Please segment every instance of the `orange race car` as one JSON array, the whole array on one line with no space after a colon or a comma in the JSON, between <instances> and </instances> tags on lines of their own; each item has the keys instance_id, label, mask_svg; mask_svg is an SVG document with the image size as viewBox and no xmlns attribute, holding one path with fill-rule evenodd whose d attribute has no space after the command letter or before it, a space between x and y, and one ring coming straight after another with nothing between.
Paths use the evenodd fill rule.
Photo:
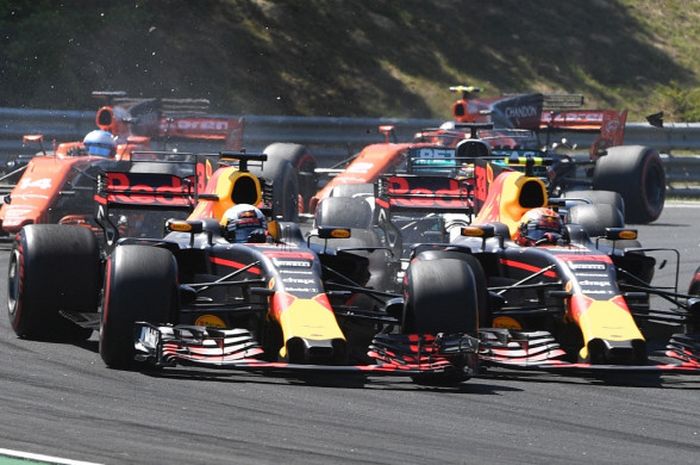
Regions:
<instances>
[{"instance_id":1,"label":"orange race car","mask_svg":"<svg viewBox=\"0 0 700 465\"><path fill-rule=\"evenodd\" d=\"M308 202L309 211L313 211L320 200L343 191L343 185L373 183L383 174L409 171L411 166L419 166L422 172L435 171L473 177L473 163L474 158L493 157L516 160L531 157L551 158L553 162L544 173L549 193L555 196L583 197L593 202L598 202L598 194L591 190L618 192L624 201L624 212L627 222L647 223L657 219L663 208L665 197L665 172L658 153L650 147L622 145L627 111L581 109L583 97L572 95L521 94L488 100L472 98L480 89L472 87L458 86L450 89L463 95L452 106L453 119L440 127L419 132L413 141L398 143L390 140L393 127L380 127L386 138L384 142L366 146L341 169L324 171L335 175ZM554 135L568 132L578 132L598 134L585 156L562 154L557 151L563 145L550 142ZM483 201L486 194L485 185L476 191L476 201Z\"/></svg>"},{"instance_id":2,"label":"orange race car","mask_svg":"<svg viewBox=\"0 0 700 465\"><path fill-rule=\"evenodd\" d=\"M91 222L94 212L93 197L97 172L115 168L121 162L129 160L134 152L155 147L164 149L175 143L180 147L195 143L207 143L214 151L222 148L239 149L242 141L243 119L207 116L204 112L209 102L199 99L141 99L128 98L121 92L93 92L95 96L108 99L107 105L101 107L96 114L97 129L88 133L82 141L55 143L52 150L44 150L42 135L28 135L24 137L25 143L39 143L43 149L22 166L14 168L13 176L21 175L0 207L0 224L4 234L15 234L26 224L51 223L73 223L82 224ZM162 164L155 168L142 159L137 169L142 171L172 169Z\"/></svg>"}]
</instances>

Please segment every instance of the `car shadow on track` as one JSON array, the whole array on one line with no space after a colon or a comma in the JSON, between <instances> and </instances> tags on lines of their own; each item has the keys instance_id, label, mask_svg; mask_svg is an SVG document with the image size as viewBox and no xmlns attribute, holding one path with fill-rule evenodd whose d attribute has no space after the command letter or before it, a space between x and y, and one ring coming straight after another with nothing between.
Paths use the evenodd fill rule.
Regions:
<instances>
[{"instance_id":1,"label":"car shadow on track","mask_svg":"<svg viewBox=\"0 0 700 465\"><path fill-rule=\"evenodd\" d=\"M567 385L610 386L629 388L648 388L671 389L700 390L700 377L689 375L664 375L645 373L620 373L598 374L560 374L544 372L511 372L505 370L501 371L490 371L482 378L506 382L516 382Z\"/></svg>"},{"instance_id":2,"label":"car shadow on track","mask_svg":"<svg viewBox=\"0 0 700 465\"><path fill-rule=\"evenodd\" d=\"M283 384L294 386L307 386L327 388L406 391L441 392L456 394L479 395L497 395L502 391L520 391L522 389L486 383L479 379L475 378L453 386L426 386L413 383L410 378L390 376L384 377L349 376L340 376L336 374L304 376L277 375L273 373L255 373L239 371L229 371L225 372L202 369L182 368L164 368L166 369L142 371L144 375L158 378L196 380L206 382L236 383Z\"/></svg>"},{"instance_id":3,"label":"car shadow on track","mask_svg":"<svg viewBox=\"0 0 700 465\"><path fill-rule=\"evenodd\" d=\"M653 374L616 374L600 375L551 373L542 371L520 372L497 368L490 368L472 379L453 386L429 386L414 384L409 377L388 376L376 377L316 373L312 375L294 376L272 372L254 372L238 370L222 370L187 367L169 367L164 369L152 368L135 370L146 376L157 378L197 380L204 382L243 383L253 384L302 385L331 388L406 391L445 392L460 394L483 395L497 395L502 392L523 391L527 389L502 384L516 382L550 384L614 386L619 387L700 390L700 377L689 375L660 376ZM92 339L72 344L76 346L94 353L99 353L99 341Z\"/></svg>"},{"instance_id":4,"label":"car shadow on track","mask_svg":"<svg viewBox=\"0 0 700 465\"><path fill-rule=\"evenodd\" d=\"M682 228L693 227L689 224L669 223L660 223L656 222L654 223L646 224L642 225L638 224L627 224L627 226L632 227L637 227L642 226L654 228L660 227L663 228Z\"/></svg>"}]
</instances>

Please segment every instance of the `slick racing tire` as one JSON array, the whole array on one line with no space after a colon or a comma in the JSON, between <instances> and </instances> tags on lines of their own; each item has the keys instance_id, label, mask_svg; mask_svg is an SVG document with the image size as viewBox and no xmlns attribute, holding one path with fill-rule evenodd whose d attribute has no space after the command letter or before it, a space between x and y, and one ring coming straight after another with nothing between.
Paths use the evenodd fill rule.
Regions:
<instances>
[{"instance_id":1,"label":"slick racing tire","mask_svg":"<svg viewBox=\"0 0 700 465\"><path fill-rule=\"evenodd\" d=\"M599 204L582 204L573 206L569 211L569 222L581 225L587 233L590 238L605 235L605 228L618 227L624 227L624 217L622 212L613 205L604 203Z\"/></svg>"},{"instance_id":2,"label":"slick racing tire","mask_svg":"<svg viewBox=\"0 0 700 465\"><path fill-rule=\"evenodd\" d=\"M17 235L9 258L8 277L8 315L12 328L18 336L29 339L67 341L80 341L90 337L92 330L80 327L61 315L59 311L97 312L100 277L99 249L95 235L90 230L80 226L43 224L25 226Z\"/></svg>"},{"instance_id":3,"label":"slick racing tire","mask_svg":"<svg viewBox=\"0 0 700 465\"><path fill-rule=\"evenodd\" d=\"M107 366L118 369L128 369L136 367L134 345L134 324L137 320L157 324L176 323L176 312L178 303L177 268L176 260L170 251L156 247L139 245L124 245L116 247L108 260L105 275L105 285L99 346L100 355Z\"/></svg>"},{"instance_id":4,"label":"slick racing tire","mask_svg":"<svg viewBox=\"0 0 700 465\"><path fill-rule=\"evenodd\" d=\"M696 333L700 332L700 313L689 307L686 322L686 333ZM696 298L700 298L700 266L695 271L689 285L688 294Z\"/></svg>"},{"instance_id":5,"label":"slick racing tire","mask_svg":"<svg viewBox=\"0 0 700 465\"><path fill-rule=\"evenodd\" d=\"M625 213L625 205L624 200L618 192L601 190L573 190L565 193L563 197L567 199L579 199L588 200L592 205L606 204L613 205L622 214L623 220Z\"/></svg>"},{"instance_id":6,"label":"slick racing tire","mask_svg":"<svg viewBox=\"0 0 700 465\"><path fill-rule=\"evenodd\" d=\"M478 327L491 327L491 318L488 295L486 274L480 262L474 257L458 251L442 250L426 250L417 255L414 259L424 261L429 260L452 259L462 260L467 264L473 275L475 284L475 293L477 300L477 305Z\"/></svg>"},{"instance_id":7,"label":"slick racing tire","mask_svg":"<svg viewBox=\"0 0 700 465\"><path fill-rule=\"evenodd\" d=\"M617 191L623 197L625 205L625 219L627 223L644 224L649 223L655 220L660 216L664 206L666 181L664 168L658 153L652 148L641 146L616 146L607 149L607 154L599 158L596 162L593 177L593 189Z\"/></svg>"},{"instance_id":8,"label":"slick racing tire","mask_svg":"<svg viewBox=\"0 0 700 465\"><path fill-rule=\"evenodd\" d=\"M700 266L695 271L692 278L690 282L688 293L690 295L700 296Z\"/></svg>"},{"instance_id":9,"label":"slick racing tire","mask_svg":"<svg viewBox=\"0 0 700 465\"><path fill-rule=\"evenodd\" d=\"M409 334L465 333L475 335L478 328L478 308L479 302L487 291L485 286L480 288L470 262L461 258L414 259L406 272L405 302L403 320L403 332ZM423 385L454 385L469 378L459 370L440 373L427 373L411 377L415 383Z\"/></svg>"},{"instance_id":10,"label":"slick racing tire","mask_svg":"<svg viewBox=\"0 0 700 465\"><path fill-rule=\"evenodd\" d=\"M315 223L316 227L329 226L343 228L352 228L371 229L373 220L373 213L370 204L362 198L338 197L329 197L320 201L314 214Z\"/></svg>"},{"instance_id":11,"label":"slick racing tire","mask_svg":"<svg viewBox=\"0 0 700 465\"><path fill-rule=\"evenodd\" d=\"M262 170L251 168L253 172L266 179L273 182L273 214L282 216L284 221L298 221L298 213L308 211L309 201L317 190L317 176L315 172L318 163L305 146L291 143L273 143L265 148L263 152L269 157L263 164Z\"/></svg>"}]
</instances>

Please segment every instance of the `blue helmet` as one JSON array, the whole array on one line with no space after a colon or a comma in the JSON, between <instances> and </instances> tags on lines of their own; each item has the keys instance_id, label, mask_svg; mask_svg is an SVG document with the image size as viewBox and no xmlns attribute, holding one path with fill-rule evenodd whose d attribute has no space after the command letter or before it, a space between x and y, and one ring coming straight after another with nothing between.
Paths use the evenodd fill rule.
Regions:
<instances>
[{"instance_id":1,"label":"blue helmet","mask_svg":"<svg viewBox=\"0 0 700 465\"><path fill-rule=\"evenodd\" d=\"M93 130L86 135L83 141L85 147L88 155L107 157L115 156L117 145L114 136L109 132L102 130Z\"/></svg>"}]
</instances>

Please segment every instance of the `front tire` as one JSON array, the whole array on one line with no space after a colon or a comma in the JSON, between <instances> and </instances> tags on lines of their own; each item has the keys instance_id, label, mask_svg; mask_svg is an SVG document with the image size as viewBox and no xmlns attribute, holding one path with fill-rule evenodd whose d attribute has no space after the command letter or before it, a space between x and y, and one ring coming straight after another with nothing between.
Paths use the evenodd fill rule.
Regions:
<instances>
[{"instance_id":1,"label":"front tire","mask_svg":"<svg viewBox=\"0 0 700 465\"><path fill-rule=\"evenodd\" d=\"M176 260L170 251L156 247L137 245L117 246L107 263L99 349L103 360L110 368L127 369L135 367L134 334L134 323L139 320L155 324L175 323L178 303L177 270Z\"/></svg>"},{"instance_id":2,"label":"front tire","mask_svg":"<svg viewBox=\"0 0 700 465\"><path fill-rule=\"evenodd\" d=\"M478 319L480 301L485 303L487 288L478 286L476 275L469 261L459 258L445 258L423 259L417 258L412 261L406 273L405 301L403 323L403 332L411 334L463 333L476 334L479 325ZM451 385L465 381L469 377L463 372L456 370L442 373L424 374L412 377L415 383L426 385Z\"/></svg>"},{"instance_id":3,"label":"front tire","mask_svg":"<svg viewBox=\"0 0 700 465\"><path fill-rule=\"evenodd\" d=\"M695 271L691 279L688 292L689 295L693 295L700 296L700 266Z\"/></svg>"}]
</instances>

